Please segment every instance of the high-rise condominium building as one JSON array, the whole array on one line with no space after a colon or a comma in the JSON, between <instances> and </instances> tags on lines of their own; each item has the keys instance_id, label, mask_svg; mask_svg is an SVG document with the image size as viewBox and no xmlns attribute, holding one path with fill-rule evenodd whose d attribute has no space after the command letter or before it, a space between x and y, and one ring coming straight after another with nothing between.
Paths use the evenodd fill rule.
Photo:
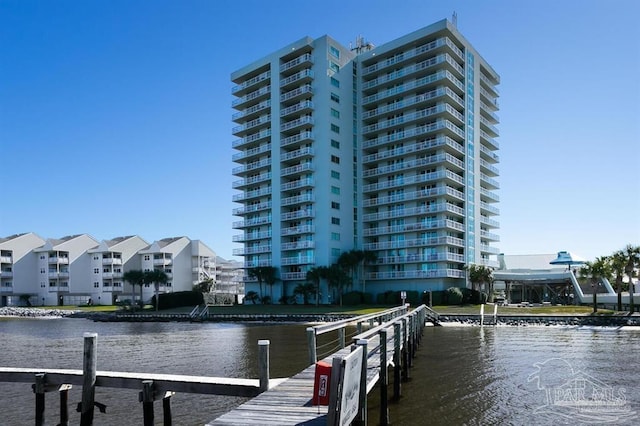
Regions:
<instances>
[{"instance_id":1,"label":"high-rise condominium building","mask_svg":"<svg viewBox=\"0 0 640 426\"><path fill-rule=\"evenodd\" d=\"M450 22L444 20L377 47L358 39L353 47L348 49L326 35L317 39L303 38L233 73L234 143L234 188L240 191L233 198L239 205L233 213L241 218L233 226L243 232L233 238L244 245L233 253L244 257L244 268L276 266L279 278L272 299L291 293L297 283L304 282L308 269L333 264L344 251L357 250L375 252L376 260L359 271L354 290L380 293L389 290L434 290L466 285L465 265L473 263L496 266L498 217L497 119L499 76ZM247 290L258 290L257 281L245 276ZM323 291L324 302L329 292Z\"/></svg>"}]
</instances>

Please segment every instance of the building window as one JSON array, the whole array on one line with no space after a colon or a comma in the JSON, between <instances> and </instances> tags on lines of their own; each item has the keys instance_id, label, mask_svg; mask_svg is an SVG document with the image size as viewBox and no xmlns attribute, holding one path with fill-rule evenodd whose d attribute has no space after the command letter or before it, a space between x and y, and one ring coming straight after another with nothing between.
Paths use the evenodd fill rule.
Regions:
<instances>
[{"instance_id":1,"label":"building window","mask_svg":"<svg viewBox=\"0 0 640 426\"><path fill-rule=\"evenodd\" d=\"M332 131L339 134L340 132L340 127L334 124L331 124L331 131Z\"/></svg>"},{"instance_id":2,"label":"building window","mask_svg":"<svg viewBox=\"0 0 640 426\"><path fill-rule=\"evenodd\" d=\"M332 108L331 109L331 116L335 118L340 118L340 113L339 111Z\"/></svg>"},{"instance_id":3,"label":"building window","mask_svg":"<svg viewBox=\"0 0 640 426\"><path fill-rule=\"evenodd\" d=\"M340 218L334 217L331 218L331 223L334 225L340 225Z\"/></svg>"},{"instance_id":4,"label":"building window","mask_svg":"<svg viewBox=\"0 0 640 426\"><path fill-rule=\"evenodd\" d=\"M94 268L94 274L98 274L100 273L100 269L98 268Z\"/></svg>"},{"instance_id":5,"label":"building window","mask_svg":"<svg viewBox=\"0 0 640 426\"><path fill-rule=\"evenodd\" d=\"M332 92L331 91L330 98L331 100L337 103L340 103L340 97L336 94Z\"/></svg>"},{"instance_id":6,"label":"building window","mask_svg":"<svg viewBox=\"0 0 640 426\"><path fill-rule=\"evenodd\" d=\"M341 254L341 249L337 248L332 248L331 251L331 256L334 257L339 257Z\"/></svg>"},{"instance_id":7,"label":"building window","mask_svg":"<svg viewBox=\"0 0 640 426\"><path fill-rule=\"evenodd\" d=\"M340 241L340 233L331 233L331 240L336 241Z\"/></svg>"},{"instance_id":8,"label":"building window","mask_svg":"<svg viewBox=\"0 0 640 426\"><path fill-rule=\"evenodd\" d=\"M340 195L340 189L339 187L331 186L331 190L332 194L339 195Z\"/></svg>"},{"instance_id":9,"label":"building window","mask_svg":"<svg viewBox=\"0 0 640 426\"><path fill-rule=\"evenodd\" d=\"M332 61L329 61L329 66L331 70L335 72L339 72L340 68L339 65Z\"/></svg>"},{"instance_id":10,"label":"building window","mask_svg":"<svg viewBox=\"0 0 640 426\"><path fill-rule=\"evenodd\" d=\"M331 173L331 177L335 179L340 179L340 173L337 171L332 170Z\"/></svg>"},{"instance_id":11,"label":"building window","mask_svg":"<svg viewBox=\"0 0 640 426\"><path fill-rule=\"evenodd\" d=\"M94 282L94 288L99 288L99 282Z\"/></svg>"},{"instance_id":12,"label":"building window","mask_svg":"<svg viewBox=\"0 0 640 426\"><path fill-rule=\"evenodd\" d=\"M340 51L336 47L332 46L329 47L330 54L336 58L340 59Z\"/></svg>"},{"instance_id":13,"label":"building window","mask_svg":"<svg viewBox=\"0 0 640 426\"><path fill-rule=\"evenodd\" d=\"M150 256L149 255L145 255L144 258L145 261L149 261L150 260Z\"/></svg>"},{"instance_id":14,"label":"building window","mask_svg":"<svg viewBox=\"0 0 640 426\"><path fill-rule=\"evenodd\" d=\"M335 79L334 77L330 77L330 82L333 86L338 88L340 87L340 83L339 80Z\"/></svg>"},{"instance_id":15,"label":"building window","mask_svg":"<svg viewBox=\"0 0 640 426\"><path fill-rule=\"evenodd\" d=\"M332 155L331 156L331 162L335 163L336 164L340 164L340 158L338 156Z\"/></svg>"},{"instance_id":16,"label":"building window","mask_svg":"<svg viewBox=\"0 0 640 426\"><path fill-rule=\"evenodd\" d=\"M338 202L333 202L332 200L331 204L331 208L334 209L339 210L340 208L340 203Z\"/></svg>"},{"instance_id":17,"label":"building window","mask_svg":"<svg viewBox=\"0 0 640 426\"><path fill-rule=\"evenodd\" d=\"M339 149L340 147L340 142L332 139L331 142L331 146L334 148Z\"/></svg>"}]
</instances>

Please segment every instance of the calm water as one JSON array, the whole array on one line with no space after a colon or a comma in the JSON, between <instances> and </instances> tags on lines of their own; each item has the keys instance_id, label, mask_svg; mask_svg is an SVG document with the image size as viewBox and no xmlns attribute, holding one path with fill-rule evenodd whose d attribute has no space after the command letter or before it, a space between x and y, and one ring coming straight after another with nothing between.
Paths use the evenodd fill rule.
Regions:
<instances>
[{"instance_id":1,"label":"calm water","mask_svg":"<svg viewBox=\"0 0 640 426\"><path fill-rule=\"evenodd\" d=\"M614 424L636 424L640 411L640 329L592 329L545 327L429 327L426 331L412 370L412 380L403 384L403 397L400 403L390 405L390 420L397 425L463 425L594 424L593 417L567 416L566 406L547 405L547 390L578 376L580 385L595 383L624 398L619 411L606 418ZM32 320L18 319L0 319L0 367L82 368L83 332L98 332L98 370L105 370L257 378L257 340L271 340L271 377L291 376L307 366L305 325L256 325L201 323L98 323L75 319ZM171 401L176 425L202 425L243 402L244 398L176 394ZM107 415L96 412L95 425L142 425L142 410L135 391L96 388L96 400L107 405ZM34 397L29 384L0 384L0 425L33 425ZM57 424L57 393L48 393L46 412L47 424ZM71 424L79 424L79 415L70 409L82 398L77 386L69 395ZM378 424L377 388L369 400L369 424ZM156 423L161 425L161 405L156 403ZM538 380L528 381L538 370L536 363L542 365Z\"/></svg>"}]
</instances>

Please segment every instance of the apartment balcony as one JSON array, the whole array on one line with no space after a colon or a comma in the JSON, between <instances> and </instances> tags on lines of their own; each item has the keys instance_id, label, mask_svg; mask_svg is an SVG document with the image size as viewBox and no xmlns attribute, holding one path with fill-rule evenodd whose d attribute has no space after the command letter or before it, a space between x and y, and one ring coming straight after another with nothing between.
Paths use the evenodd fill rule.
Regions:
<instances>
[{"instance_id":1,"label":"apartment balcony","mask_svg":"<svg viewBox=\"0 0 640 426\"><path fill-rule=\"evenodd\" d=\"M157 266L167 266L172 265L172 258L168 257L162 258L155 258L154 256L153 263L154 267Z\"/></svg>"},{"instance_id":2,"label":"apartment balcony","mask_svg":"<svg viewBox=\"0 0 640 426\"><path fill-rule=\"evenodd\" d=\"M307 84L306 85L298 87L294 89L284 93L280 95L280 102L290 102L302 99L302 98L307 97L313 93L311 85Z\"/></svg>"},{"instance_id":3,"label":"apartment balcony","mask_svg":"<svg viewBox=\"0 0 640 426\"><path fill-rule=\"evenodd\" d=\"M288 272L286 273L281 273L281 279L284 281L293 281L306 280L306 272ZM313 262L308 262L312 264L315 262L311 261Z\"/></svg>"},{"instance_id":4,"label":"apartment balcony","mask_svg":"<svg viewBox=\"0 0 640 426\"><path fill-rule=\"evenodd\" d=\"M363 221L368 222L391 219L396 218L407 217L412 216L423 215L427 213L433 213L432 208L425 206L414 207L401 209L396 209L384 212L372 213L363 215Z\"/></svg>"},{"instance_id":5,"label":"apartment balcony","mask_svg":"<svg viewBox=\"0 0 640 426\"><path fill-rule=\"evenodd\" d=\"M281 246L281 250L285 251L292 250L297 250L314 248L315 246L315 242L313 241L296 241L298 242L293 242L283 243Z\"/></svg>"},{"instance_id":6,"label":"apartment balcony","mask_svg":"<svg viewBox=\"0 0 640 426\"><path fill-rule=\"evenodd\" d=\"M244 187L257 184L262 182L266 182L271 180L272 176L271 171L266 173L262 173L258 176L254 176L239 180L232 183L232 187L235 189L240 189Z\"/></svg>"},{"instance_id":7,"label":"apartment balcony","mask_svg":"<svg viewBox=\"0 0 640 426\"><path fill-rule=\"evenodd\" d=\"M487 119L481 116L480 117L481 129L485 131L492 137L497 137L499 136L499 132L497 128Z\"/></svg>"},{"instance_id":8,"label":"apartment balcony","mask_svg":"<svg viewBox=\"0 0 640 426\"><path fill-rule=\"evenodd\" d=\"M499 143L486 132L480 130L481 142L482 143L486 145L490 148L494 150L499 150Z\"/></svg>"},{"instance_id":9,"label":"apartment balcony","mask_svg":"<svg viewBox=\"0 0 640 426\"><path fill-rule=\"evenodd\" d=\"M290 176L303 173L309 171L313 171L314 169L313 164L309 162L285 168L281 170L281 175L282 177L286 176Z\"/></svg>"},{"instance_id":10,"label":"apartment balcony","mask_svg":"<svg viewBox=\"0 0 640 426\"><path fill-rule=\"evenodd\" d=\"M280 124L280 132L285 132L301 128L302 127L312 127L314 123L313 117L309 116L303 116L291 121L285 122Z\"/></svg>"},{"instance_id":11,"label":"apartment balcony","mask_svg":"<svg viewBox=\"0 0 640 426\"><path fill-rule=\"evenodd\" d=\"M232 228L239 229L263 225L271 223L271 217L265 216L266 217L261 217L240 221L236 221L232 223Z\"/></svg>"},{"instance_id":12,"label":"apartment balcony","mask_svg":"<svg viewBox=\"0 0 640 426\"><path fill-rule=\"evenodd\" d=\"M254 131L261 128L266 127L271 125L271 114L267 114L254 119L249 121L239 126L235 126L232 130L232 134L236 136L241 137L245 135L250 131Z\"/></svg>"},{"instance_id":13,"label":"apartment balcony","mask_svg":"<svg viewBox=\"0 0 640 426\"><path fill-rule=\"evenodd\" d=\"M499 215L499 209L491 204L482 201L480 202L481 212L483 212L486 216L487 212L488 214Z\"/></svg>"},{"instance_id":14,"label":"apartment balcony","mask_svg":"<svg viewBox=\"0 0 640 426\"><path fill-rule=\"evenodd\" d=\"M298 226L283 228L281 230L281 236L289 236L315 233L315 226L311 225L304 225L302 226Z\"/></svg>"},{"instance_id":15,"label":"apartment balcony","mask_svg":"<svg viewBox=\"0 0 640 426\"><path fill-rule=\"evenodd\" d=\"M283 88L291 84L296 83L307 83L313 80L314 74L311 69L304 69L296 73L280 80L280 87Z\"/></svg>"},{"instance_id":16,"label":"apartment balcony","mask_svg":"<svg viewBox=\"0 0 640 426\"><path fill-rule=\"evenodd\" d=\"M69 258L67 257L54 256L48 258L48 264L69 264Z\"/></svg>"},{"instance_id":17,"label":"apartment balcony","mask_svg":"<svg viewBox=\"0 0 640 426\"><path fill-rule=\"evenodd\" d=\"M500 199L499 195L495 193L484 188L481 188L481 196L486 198L495 202L499 202L501 200Z\"/></svg>"},{"instance_id":18,"label":"apartment balcony","mask_svg":"<svg viewBox=\"0 0 640 426\"><path fill-rule=\"evenodd\" d=\"M252 118L258 115L262 112L268 110L271 106L271 100L266 100L243 110L232 115L232 121L237 122L244 121Z\"/></svg>"},{"instance_id":19,"label":"apartment balcony","mask_svg":"<svg viewBox=\"0 0 640 426\"><path fill-rule=\"evenodd\" d=\"M68 293L69 291L68 283L60 283L59 285L56 283L51 283L50 281L48 288L48 292L51 293L55 292L56 293Z\"/></svg>"},{"instance_id":20,"label":"apartment balcony","mask_svg":"<svg viewBox=\"0 0 640 426\"><path fill-rule=\"evenodd\" d=\"M120 258L102 258L102 265L122 265L122 259Z\"/></svg>"},{"instance_id":21,"label":"apartment balcony","mask_svg":"<svg viewBox=\"0 0 640 426\"><path fill-rule=\"evenodd\" d=\"M445 246L447 245L459 247L464 247L464 240L458 238L446 236L441 237L423 238L395 241L391 241L372 243L364 243L364 250L381 250L398 249L414 247Z\"/></svg>"},{"instance_id":22,"label":"apartment balcony","mask_svg":"<svg viewBox=\"0 0 640 426\"><path fill-rule=\"evenodd\" d=\"M411 254L403 256L394 256L378 257L376 263L377 265L396 264L421 263L426 262L443 262L445 261L450 262L465 263L465 259L463 255L443 252L445 253L417 254Z\"/></svg>"},{"instance_id":23,"label":"apartment balcony","mask_svg":"<svg viewBox=\"0 0 640 426\"><path fill-rule=\"evenodd\" d=\"M446 50L457 56L460 60L464 60L464 56L462 51L447 37L443 37L415 48L408 51L380 61L372 65L365 67L361 73L365 76L372 73L381 71L387 67L396 66L401 63L420 56L420 55L431 54L444 47L449 48Z\"/></svg>"},{"instance_id":24,"label":"apartment balcony","mask_svg":"<svg viewBox=\"0 0 640 426\"><path fill-rule=\"evenodd\" d=\"M420 142L410 144L396 149L377 152L373 154L365 155L362 160L364 165L396 157L404 157L410 154L418 153L443 147L449 151L457 154L464 155L465 153L463 145L454 140L449 137L443 136L428 139Z\"/></svg>"},{"instance_id":25,"label":"apartment balcony","mask_svg":"<svg viewBox=\"0 0 640 426\"><path fill-rule=\"evenodd\" d=\"M304 100L299 103L280 110L280 117L283 118L295 114L299 115L309 113L313 110L314 105L312 101L308 100Z\"/></svg>"},{"instance_id":26,"label":"apartment balcony","mask_svg":"<svg viewBox=\"0 0 640 426\"><path fill-rule=\"evenodd\" d=\"M265 231L263 232L254 232L237 235L232 236L232 242L242 242L255 240L270 239L272 236L272 231Z\"/></svg>"},{"instance_id":27,"label":"apartment balcony","mask_svg":"<svg viewBox=\"0 0 640 426\"><path fill-rule=\"evenodd\" d=\"M264 129L257 133L245 136L244 138L236 140L232 142L232 147L236 149L241 149L242 147L252 143L257 143L262 140L271 137L271 129Z\"/></svg>"},{"instance_id":28,"label":"apartment balcony","mask_svg":"<svg viewBox=\"0 0 640 426\"><path fill-rule=\"evenodd\" d=\"M232 88L232 94L237 96L241 96L252 88L261 83L269 80L271 76L271 71L266 71L233 87Z\"/></svg>"},{"instance_id":29,"label":"apartment balcony","mask_svg":"<svg viewBox=\"0 0 640 426\"><path fill-rule=\"evenodd\" d=\"M272 143L268 143L263 145L234 154L232 158L233 161L238 163L245 162L251 158L262 155L271 151Z\"/></svg>"},{"instance_id":30,"label":"apartment balcony","mask_svg":"<svg viewBox=\"0 0 640 426\"><path fill-rule=\"evenodd\" d=\"M123 278L123 273L119 272L103 272L102 274L102 278L105 279Z\"/></svg>"},{"instance_id":31,"label":"apartment balcony","mask_svg":"<svg viewBox=\"0 0 640 426\"><path fill-rule=\"evenodd\" d=\"M362 118L365 120L374 118L378 116L401 112L412 107L418 107L423 104L441 97L447 96L456 102L460 107L464 107L464 100L450 89L447 87L440 87L424 94L413 96L409 98L386 105L378 105L375 109L366 111L362 114Z\"/></svg>"},{"instance_id":32,"label":"apartment balcony","mask_svg":"<svg viewBox=\"0 0 640 426\"><path fill-rule=\"evenodd\" d=\"M243 268L247 269L257 267L265 267L272 266L273 264L271 259L267 259L257 260L252 261L246 260L244 261ZM247 279L245 280L242 281L251 281Z\"/></svg>"},{"instance_id":33,"label":"apartment balcony","mask_svg":"<svg viewBox=\"0 0 640 426\"><path fill-rule=\"evenodd\" d=\"M293 151L288 152L281 154L280 162L285 162L293 160L298 160L304 158L309 158L313 157L315 153L313 148L307 147Z\"/></svg>"},{"instance_id":34,"label":"apartment balcony","mask_svg":"<svg viewBox=\"0 0 640 426\"><path fill-rule=\"evenodd\" d=\"M480 173L480 177L481 183L484 183L488 189L499 189L500 186L498 181L490 177L483 173Z\"/></svg>"},{"instance_id":35,"label":"apartment balcony","mask_svg":"<svg viewBox=\"0 0 640 426\"><path fill-rule=\"evenodd\" d=\"M499 176L499 172L498 168L494 166L485 160L481 159L480 162L481 167L481 171L495 177L495 176Z\"/></svg>"},{"instance_id":36,"label":"apartment balcony","mask_svg":"<svg viewBox=\"0 0 640 426\"><path fill-rule=\"evenodd\" d=\"M464 162L449 154L438 154L427 157L415 159L407 161L401 162L395 164L368 169L363 171L363 178L369 178L378 177L418 168L422 168L440 164L446 164L450 168L462 172L464 169Z\"/></svg>"},{"instance_id":37,"label":"apartment balcony","mask_svg":"<svg viewBox=\"0 0 640 426\"><path fill-rule=\"evenodd\" d=\"M496 97L494 96L481 86L480 89L481 101L483 105L487 105L491 111L495 111L499 109L499 104Z\"/></svg>"},{"instance_id":38,"label":"apartment balcony","mask_svg":"<svg viewBox=\"0 0 640 426\"><path fill-rule=\"evenodd\" d=\"M1 271L0 272L0 278L9 278L13 277L13 271L7 270L3 270Z\"/></svg>"},{"instance_id":39,"label":"apartment balcony","mask_svg":"<svg viewBox=\"0 0 640 426\"><path fill-rule=\"evenodd\" d=\"M417 137L431 133L441 131L450 131L452 135L456 135L461 138L465 137L464 131L446 119L438 119L440 120L400 132L395 133L364 141L363 146L365 148L371 148L396 142L409 138Z\"/></svg>"},{"instance_id":40,"label":"apartment balcony","mask_svg":"<svg viewBox=\"0 0 640 426\"><path fill-rule=\"evenodd\" d=\"M281 221L285 221L294 220L305 218L311 218L315 217L315 212L311 209L305 209L303 210L299 210L290 212L282 213L281 216Z\"/></svg>"},{"instance_id":41,"label":"apartment balcony","mask_svg":"<svg viewBox=\"0 0 640 426\"><path fill-rule=\"evenodd\" d=\"M314 187L314 180L310 178L304 178L300 179L281 184L280 190L284 192L303 188L307 188Z\"/></svg>"},{"instance_id":42,"label":"apartment balcony","mask_svg":"<svg viewBox=\"0 0 640 426\"><path fill-rule=\"evenodd\" d=\"M391 234L406 233L421 232L427 230L431 230L444 228L464 232L465 230L464 225L461 223L446 219L444 220L437 220L421 222L392 226L377 227L373 228L368 228L363 231L363 235L366 237L378 236Z\"/></svg>"},{"instance_id":43,"label":"apartment balcony","mask_svg":"<svg viewBox=\"0 0 640 426\"><path fill-rule=\"evenodd\" d=\"M305 142L309 142L313 141L313 133L309 131L303 131L296 135L291 136L281 139L280 144L281 147L284 147L295 144L299 144Z\"/></svg>"},{"instance_id":44,"label":"apartment balcony","mask_svg":"<svg viewBox=\"0 0 640 426\"><path fill-rule=\"evenodd\" d=\"M64 272L50 271L48 274L48 278L51 279L60 279L69 278L69 272Z\"/></svg>"},{"instance_id":45,"label":"apartment balcony","mask_svg":"<svg viewBox=\"0 0 640 426\"><path fill-rule=\"evenodd\" d=\"M486 117L492 124L496 124L500 121L498 116L494 111L497 109L488 105L481 101L480 103L481 105L480 111L482 115Z\"/></svg>"},{"instance_id":46,"label":"apartment balcony","mask_svg":"<svg viewBox=\"0 0 640 426\"><path fill-rule=\"evenodd\" d=\"M480 223L486 226L486 227L495 228L499 228L499 222L495 220L488 218L487 216L481 215L480 219Z\"/></svg>"},{"instance_id":47,"label":"apartment balcony","mask_svg":"<svg viewBox=\"0 0 640 426\"><path fill-rule=\"evenodd\" d=\"M2 255L4 256L0 256L0 263L6 263L8 264L13 263L13 259L12 256L6 256Z\"/></svg>"},{"instance_id":48,"label":"apartment balcony","mask_svg":"<svg viewBox=\"0 0 640 426\"><path fill-rule=\"evenodd\" d=\"M271 194L272 192L271 186L257 190L252 191L248 191L243 193L233 195L232 201L237 202L245 201L251 199L263 197Z\"/></svg>"},{"instance_id":49,"label":"apartment balcony","mask_svg":"<svg viewBox=\"0 0 640 426\"><path fill-rule=\"evenodd\" d=\"M401 279L416 279L439 278L465 278L465 270L449 269L433 269L431 270L421 270L399 271L377 272L366 273L367 280L378 280Z\"/></svg>"},{"instance_id":50,"label":"apartment balcony","mask_svg":"<svg viewBox=\"0 0 640 426\"><path fill-rule=\"evenodd\" d=\"M284 206L288 206L298 204L313 202L315 201L315 196L312 194L302 194L302 195L284 198L281 201L281 205Z\"/></svg>"},{"instance_id":51,"label":"apartment balcony","mask_svg":"<svg viewBox=\"0 0 640 426\"><path fill-rule=\"evenodd\" d=\"M481 259L480 264L482 265L496 269L500 268L499 267L499 262L497 261L486 259Z\"/></svg>"},{"instance_id":52,"label":"apartment balcony","mask_svg":"<svg viewBox=\"0 0 640 426\"><path fill-rule=\"evenodd\" d=\"M244 206L239 208L233 209L232 214L238 216L243 215L249 213L261 211L271 209L272 205L272 201L267 201L269 202L265 202Z\"/></svg>"},{"instance_id":53,"label":"apartment balcony","mask_svg":"<svg viewBox=\"0 0 640 426\"><path fill-rule=\"evenodd\" d=\"M13 293L13 285L9 283L2 283L2 285L0 287L0 293Z\"/></svg>"},{"instance_id":54,"label":"apartment balcony","mask_svg":"<svg viewBox=\"0 0 640 426\"><path fill-rule=\"evenodd\" d=\"M309 52L294 59L284 63L280 65L280 73L296 71L303 67L305 67L312 64L312 56Z\"/></svg>"},{"instance_id":55,"label":"apartment balcony","mask_svg":"<svg viewBox=\"0 0 640 426\"><path fill-rule=\"evenodd\" d=\"M480 82L482 86L482 88L486 89L487 91L495 97L499 97L500 94L499 91L494 83L482 73L480 73Z\"/></svg>"},{"instance_id":56,"label":"apartment balcony","mask_svg":"<svg viewBox=\"0 0 640 426\"><path fill-rule=\"evenodd\" d=\"M264 245L252 247L246 247L237 249L233 249L233 254L238 256L256 254L264 253L268 253L272 251L272 247L269 243L269 245Z\"/></svg>"},{"instance_id":57,"label":"apartment balcony","mask_svg":"<svg viewBox=\"0 0 640 426\"><path fill-rule=\"evenodd\" d=\"M500 249L497 247L493 247L488 245L482 244L480 246L480 251L484 253L487 253L496 255L500 254Z\"/></svg>"},{"instance_id":58,"label":"apartment balcony","mask_svg":"<svg viewBox=\"0 0 640 426\"><path fill-rule=\"evenodd\" d=\"M314 264L315 262L315 257L313 256L296 256L292 257L284 257L281 259L281 263L283 266L298 265ZM305 276L306 278L306 274L305 272Z\"/></svg>"},{"instance_id":59,"label":"apartment balcony","mask_svg":"<svg viewBox=\"0 0 640 426\"><path fill-rule=\"evenodd\" d=\"M386 189L398 187L405 187L412 184L431 183L439 181L444 179L450 181L449 183L456 184L464 184L464 179L460 176L448 170L442 170L440 171L415 175L406 177L402 179L386 180L386 181L365 185L363 187L363 193L367 193L378 192Z\"/></svg>"},{"instance_id":60,"label":"apartment balcony","mask_svg":"<svg viewBox=\"0 0 640 426\"><path fill-rule=\"evenodd\" d=\"M393 129L393 128L402 126L414 121L433 117L447 113L448 117L456 120L458 125L464 125L464 116L448 104L442 102L441 104L428 108L403 115L394 119L386 120L363 127L362 132L363 134L376 133Z\"/></svg>"},{"instance_id":61,"label":"apartment balcony","mask_svg":"<svg viewBox=\"0 0 640 426\"><path fill-rule=\"evenodd\" d=\"M253 162L240 166L236 167L232 169L232 174L237 176L241 176L242 174L270 167L272 164L271 158L267 158L262 160Z\"/></svg>"},{"instance_id":62,"label":"apartment balcony","mask_svg":"<svg viewBox=\"0 0 640 426\"><path fill-rule=\"evenodd\" d=\"M397 194L389 196L381 196L363 200L363 207L370 207L407 201L420 200L448 195L458 201L464 201L464 195L462 192L446 186L442 186L434 188Z\"/></svg>"},{"instance_id":63,"label":"apartment balcony","mask_svg":"<svg viewBox=\"0 0 640 426\"><path fill-rule=\"evenodd\" d=\"M481 157L493 163L498 163L500 158L498 154L497 154L492 150L481 144L480 147Z\"/></svg>"},{"instance_id":64,"label":"apartment balcony","mask_svg":"<svg viewBox=\"0 0 640 426\"><path fill-rule=\"evenodd\" d=\"M481 230L480 235L482 239L484 239L496 242L500 241L500 236L497 234L486 231Z\"/></svg>"},{"instance_id":65,"label":"apartment balcony","mask_svg":"<svg viewBox=\"0 0 640 426\"><path fill-rule=\"evenodd\" d=\"M255 91L249 93L239 98L232 101L232 107L237 108L235 109L240 109L246 105L251 102L256 102L262 100L270 95L271 91L271 86L264 86Z\"/></svg>"}]
</instances>

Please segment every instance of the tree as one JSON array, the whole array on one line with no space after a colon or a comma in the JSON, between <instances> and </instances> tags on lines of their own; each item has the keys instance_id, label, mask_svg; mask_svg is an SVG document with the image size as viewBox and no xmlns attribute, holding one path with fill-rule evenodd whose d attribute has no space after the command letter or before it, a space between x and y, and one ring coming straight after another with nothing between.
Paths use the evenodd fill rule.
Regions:
<instances>
[{"instance_id":1,"label":"tree","mask_svg":"<svg viewBox=\"0 0 640 426\"><path fill-rule=\"evenodd\" d=\"M341 266L348 274L351 279L352 283L355 277L362 280L361 289L364 294L365 288L365 284L364 269L366 265L374 262L378 259L376 253L368 250L351 250L347 252L343 252L338 259L337 264Z\"/></svg>"},{"instance_id":2,"label":"tree","mask_svg":"<svg viewBox=\"0 0 640 426\"><path fill-rule=\"evenodd\" d=\"M263 297L263 293L262 286L263 282L267 282L271 287L276 280L275 276L276 274L276 268L272 266L267 266L265 267L259 267L249 268L247 271L249 277L253 279L257 279L259 284L259 298L262 299Z\"/></svg>"},{"instance_id":3,"label":"tree","mask_svg":"<svg viewBox=\"0 0 640 426\"><path fill-rule=\"evenodd\" d=\"M209 293L214 284L214 280L211 278L208 279L203 281L197 284L193 285L193 290L197 292L204 293Z\"/></svg>"},{"instance_id":4,"label":"tree","mask_svg":"<svg viewBox=\"0 0 640 426\"><path fill-rule=\"evenodd\" d=\"M366 266L376 262L378 258L376 252L370 251L365 249L362 253L362 257L360 263L361 272L362 286L362 292L365 293L366 285L366 281L365 272Z\"/></svg>"},{"instance_id":5,"label":"tree","mask_svg":"<svg viewBox=\"0 0 640 426\"><path fill-rule=\"evenodd\" d=\"M586 262L580 269L580 276L588 281L591 285L593 293L593 312L597 313L597 294L598 286L603 278L611 276L611 265L606 257L598 257L592 262Z\"/></svg>"},{"instance_id":6,"label":"tree","mask_svg":"<svg viewBox=\"0 0 640 426\"><path fill-rule=\"evenodd\" d=\"M168 283L168 275L163 270L157 269L152 270L154 271L149 271L145 272L145 283L151 283L154 285L155 295L155 310L158 311L159 307L159 285Z\"/></svg>"},{"instance_id":7,"label":"tree","mask_svg":"<svg viewBox=\"0 0 640 426\"><path fill-rule=\"evenodd\" d=\"M145 273L141 270L128 270L123 275L123 279L128 282L132 285L132 293L131 306L132 310L135 309L135 286L138 285L140 286L141 299L142 301L142 288L145 282Z\"/></svg>"},{"instance_id":8,"label":"tree","mask_svg":"<svg viewBox=\"0 0 640 426\"><path fill-rule=\"evenodd\" d=\"M627 264L627 259L624 252L621 250L615 252L608 258L611 266L612 272L615 277L616 290L617 294L617 310L622 312L622 287L626 264Z\"/></svg>"},{"instance_id":9,"label":"tree","mask_svg":"<svg viewBox=\"0 0 640 426\"><path fill-rule=\"evenodd\" d=\"M250 301L255 305L257 300L260 300L259 294L254 291L250 291L246 293L245 298L245 299Z\"/></svg>"},{"instance_id":10,"label":"tree","mask_svg":"<svg viewBox=\"0 0 640 426\"><path fill-rule=\"evenodd\" d=\"M342 306L342 298L345 288L351 286L351 278L348 274L340 265L336 264L332 264L328 269L327 273L327 277L329 282L330 287L338 290L339 298L340 302L340 306Z\"/></svg>"},{"instance_id":11,"label":"tree","mask_svg":"<svg viewBox=\"0 0 640 426\"><path fill-rule=\"evenodd\" d=\"M306 281L314 285L315 290L316 302L316 306L319 306L320 294L320 283L321 279L326 278L327 274L328 268L324 266L320 266L318 267L314 267L307 271L306 276Z\"/></svg>"},{"instance_id":12,"label":"tree","mask_svg":"<svg viewBox=\"0 0 640 426\"><path fill-rule=\"evenodd\" d=\"M489 267L482 265L470 264L465 267L469 274L468 276L474 290L480 291L480 287L485 284L489 287L487 288L489 300L492 300L493 286L493 269Z\"/></svg>"},{"instance_id":13,"label":"tree","mask_svg":"<svg viewBox=\"0 0 640 426\"><path fill-rule=\"evenodd\" d=\"M636 267L640 267L640 246L633 246L630 244L625 247L624 252L627 258L627 262L625 268L625 272L628 278L629 284L630 309L630 313L633 314L635 310L634 302L633 297L634 292L633 277Z\"/></svg>"},{"instance_id":14,"label":"tree","mask_svg":"<svg viewBox=\"0 0 640 426\"><path fill-rule=\"evenodd\" d=\"M267 267L263 268L263 279L264 281L269 287L270 294L269 295L271 302L273 299L273 286L278 279L276 276L276 268L274 267Z\"/></svg>"},{"instance_id":15,"label":"tree","mask_svg":"<svg viewBox=\"0 0 640 426\"><path fill-rule=\"evenodd\" d=\"M296 286L293 291L295 295L300 295L303 297L303 301L304 305L309 305L309 296L316 294L316 289L313 283L301 283Z\"/></svg>"}]
</instances>

